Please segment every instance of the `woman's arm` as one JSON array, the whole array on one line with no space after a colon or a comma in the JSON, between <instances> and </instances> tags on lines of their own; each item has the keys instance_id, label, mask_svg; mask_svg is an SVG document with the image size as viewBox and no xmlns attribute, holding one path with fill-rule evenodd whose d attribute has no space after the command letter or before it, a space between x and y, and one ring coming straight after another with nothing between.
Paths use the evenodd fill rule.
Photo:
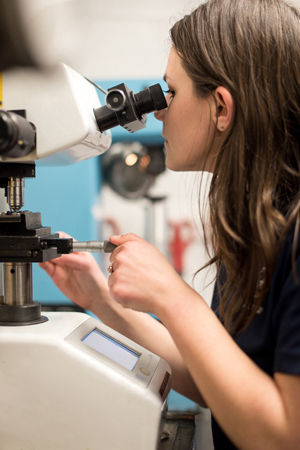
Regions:
<instances>
[{"instance_id":1,"label":"woman's arm","mask_svg":"<svg viewBox=\"0 0 300 450\"><path fill-rule=\"evenodd\" d=\"M202 398L186 367L180 354L166 328L159 322L149 315L124 308L111 299L109 292L106 279L92 255L84 252L75 252L69 255L63 255L56 259L40 264L60 290L71 300L83 308L91 311L107 325L166 360L170 364L172 371L172 388L204 407L205 405ZM60 233L60 237L71 237L64 233Z\"/></svg>"},{"instance_id":2,"label":"woman's arm","mask_svg":"<svg viewBox=\"0 0 300 450\"><path fill-rule=\"evenodd\" d=\"M300 377L277 373L273 379L263 372L235 343L214 314L197 294L193 292L187 297L184 305L176 304L176 308L168 308L164 306L160 311L160 315L180 351L189 370L212 413L224 431L239 449L272 450L290 450L300 448L300 431L299 427L300 409ZM193 314L188 313L192 310Z\"/></svg>"},{"instance_id":3,"label":"woman's arm","mask_svg":"<svg viewBox=\"0 0 300 450\"><path fill-rule=\"evenodd\" d=\"M248 450L289 450L300 448L300 430L298 425L300 416L300 377L276 373L273 379L260 369L238 346L224 328L214 313L199 295L179 277L158 251L149 244L133 235L110 238L118 247L111 256L114 271L109 278L110 293L116 301L126 307L155 314L164 323L205 401L223 430L238 448Z\"/></svg>"}]
</instances>

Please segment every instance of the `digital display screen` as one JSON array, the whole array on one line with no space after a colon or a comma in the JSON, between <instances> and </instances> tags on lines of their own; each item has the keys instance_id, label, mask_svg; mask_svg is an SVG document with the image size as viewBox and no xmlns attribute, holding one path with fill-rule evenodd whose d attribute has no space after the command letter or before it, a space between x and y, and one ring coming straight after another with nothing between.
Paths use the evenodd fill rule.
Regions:
<instances>
[{"instance_id":1,"label":"digital display screen","mask_svg":"<svg viewBox=\"0 0 300 450\"><path fill-rule=\"evenodd\" d=\"M131 371L133 370L140 356L141 355L128 348L112 338L96 329L94 329L84 338L82 340L85 344L127 369Z\"/></svg>"}]
</instances>

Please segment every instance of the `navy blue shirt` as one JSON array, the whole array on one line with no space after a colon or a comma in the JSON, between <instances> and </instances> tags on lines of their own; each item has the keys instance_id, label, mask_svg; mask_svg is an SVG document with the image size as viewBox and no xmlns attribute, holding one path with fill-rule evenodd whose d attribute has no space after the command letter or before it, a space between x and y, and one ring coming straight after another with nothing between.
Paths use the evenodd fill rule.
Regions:
<instances>
[{"instance_id":1,"label":"navy blue shirt","mask_svg":"<svg viewBox=\"0 0 300 450\"><path fill-rule=\"evenodd\" d=\"M299 283L295 282L292 267L292 252L294 228L285 241L278 258L268 294L262 306L262 310L258 312L248 328L234 339L243 351L263 370L271 376L276 372L299 375L300 371L300 237L298 241L296 256L296 266ZM237 448L229 440L218 425L214 418L212 418L212 427L215 450L232 450ZM215 289L212 304L212 310L217 311L219 299Z\"/></svg>"}]
</instances>

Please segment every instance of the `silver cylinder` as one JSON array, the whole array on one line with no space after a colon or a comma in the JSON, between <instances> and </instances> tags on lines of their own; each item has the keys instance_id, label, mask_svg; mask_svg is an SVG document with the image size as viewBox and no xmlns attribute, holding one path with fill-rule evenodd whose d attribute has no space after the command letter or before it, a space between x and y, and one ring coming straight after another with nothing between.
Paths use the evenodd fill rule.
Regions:
<instances>
[{"instance_id":1,"label":"silver cylinder","mask_svg":"<svg viewBox=\"0 0 300 450\"><path fill-rule=\"evenodd\" d=\"M17 305L25 305L33 303L32 282L32 263L13 263L9 262L3 264L3 283L4 287L3 292L4 293L3 300L3 304L12 306Z\"/></svg>"},{"instance_id":2,"label":"silver cylinder","mask_svg":"<svg viewBox=\"0 0 300 450\"><path fill-rule=\"evenodd\" d=\"M95 253L99 252L112 253L113 251L116 247L116 245L112 243L108 240L103 240L105 241L86 241L82 242L74 241L72 243L72 251L77 252L90 252Z\"/></svg>"},{"instance_id":3,"label":"silver cylinder","mask_svg":"<svg viewBox=\"0 0 300 450\"><path fill-rule=\"evenodd\" d=\"M106 241L85 241L83 242L73 241L72 246L73 251L76 252L84 251L87 252L104 252L105 242L108 242Z\"/></svg>"},{"instance_id":4,"label":"silver cylinder","mask_svg":"<svg viewBox=\"0 0 300 450\"><path fill-rule=\"evenodd\" d=\"M24 205L24 189L25 183L24 178L18 177L11 177L9 181L8 180L7 193L7 200L9 205L12 210L17 211L21 209Z\"/></svg>"}]
</instances>

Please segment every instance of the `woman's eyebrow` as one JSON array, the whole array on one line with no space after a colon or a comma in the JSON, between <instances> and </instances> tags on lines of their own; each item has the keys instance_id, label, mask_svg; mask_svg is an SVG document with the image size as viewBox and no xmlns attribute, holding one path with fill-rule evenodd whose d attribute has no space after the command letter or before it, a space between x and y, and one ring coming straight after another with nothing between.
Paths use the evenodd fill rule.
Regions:
<instances>
[{"instance_id":1,"label":"woman's eyebrow","mask_svg":"<svg viewBox=\"0 0 300 450\"><path fill-rule=\"evenodd\" d=\"M166 74L164 74L163 79L163 81L167 83L168 87L169 86L173 84L172 79L170 79L170 77Z\"/></svg>"}]
</instances>

